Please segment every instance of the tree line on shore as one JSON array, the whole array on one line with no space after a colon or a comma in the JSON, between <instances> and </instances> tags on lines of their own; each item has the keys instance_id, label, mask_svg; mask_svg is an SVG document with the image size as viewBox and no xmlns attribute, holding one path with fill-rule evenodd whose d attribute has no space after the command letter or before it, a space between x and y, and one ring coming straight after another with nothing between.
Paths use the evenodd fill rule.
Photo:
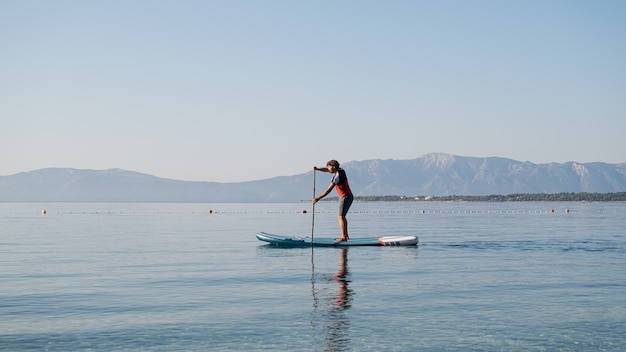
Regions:
<instances>
[{"instance_id":1,"label":"tree line on shore","mask_svg":"<svg viewBox=\"0 0 626 352\"><path fill-rule=\"evenodd\" d=\"M551 194L543 193L523 193L504 195L465 196L461 195L435 196L355 196L355 201L405 201L409 202L414 201L463 201L486 202L512 202L535 201L547 201L556 202L565 201L614 202L626 201L626 192L595 193L585 192L564 192ZM326 200L337 200L337 197L331 197Z\"/></svg>"}]
</instances>

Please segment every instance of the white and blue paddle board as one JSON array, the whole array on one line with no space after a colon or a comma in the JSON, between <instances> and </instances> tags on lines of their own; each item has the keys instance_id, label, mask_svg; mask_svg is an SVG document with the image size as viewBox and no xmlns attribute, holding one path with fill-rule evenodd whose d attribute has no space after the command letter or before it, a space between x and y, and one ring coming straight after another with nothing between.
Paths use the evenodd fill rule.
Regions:
<instances>
[{"instance_id":1,"label":"white and blue paddle board","mask_svg":"<svg viewBox=\"0 0 626 352\"><path fill-rule=\"evenodd\" d=\"M256 234L257 239L274 245L288 247L309 247L312 245L318 247L338 247L361 246L416 246L418 243L418 236L392 236L370 237L350 238L348 241L338 242L334 238L314 237L312 241L310 237L286 236L260 232Z\"/></svg>"}]
</instances>

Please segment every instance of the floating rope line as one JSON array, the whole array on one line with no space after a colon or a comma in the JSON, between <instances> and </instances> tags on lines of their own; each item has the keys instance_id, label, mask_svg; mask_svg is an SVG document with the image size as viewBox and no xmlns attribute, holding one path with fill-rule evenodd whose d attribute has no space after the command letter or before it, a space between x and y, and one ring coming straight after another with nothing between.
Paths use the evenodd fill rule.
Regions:
<instances>
[{"instance_id":1,"label":"floating rope line","mask_svg":"<svg viewBox=\"0 0 626 352\"><path fill-rule=\"evenodd\" d=\"M8 214L20 214L25 215L38 213L43 216L60 215L106 215L125 216L148 215L274 215L289 214L306 215L308 212L302 209L296 210L227 210L222 211L216 210L169 211L165 210L139 210L123 211L103 210L91 211L71 210L59 211L55 212L44 209L40 211L9 211ZM619 209L599 209L595 210L585 209L571 210L568 208L557 209L552 208L548 209L437 209L433 210L425 209L408 210L404 209L400 210L354 210L350 213L354 215L402 214L409 215L443 215L447 214L458 215L482 215L489 214L498 215L502 214L506 215L521 214L552 214L556 215L563 214L605 214L611 212L617 212ZM321 210L316 209L315 212L319 214L336 214L335 210Z\"/></svg>"}]
</instances>

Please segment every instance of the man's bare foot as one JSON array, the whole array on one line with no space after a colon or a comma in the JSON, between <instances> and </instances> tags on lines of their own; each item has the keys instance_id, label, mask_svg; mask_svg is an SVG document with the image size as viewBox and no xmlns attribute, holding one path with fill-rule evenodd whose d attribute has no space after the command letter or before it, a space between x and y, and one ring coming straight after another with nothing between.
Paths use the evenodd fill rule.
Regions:
<instances>
[{"instance_id":1,"label":"man's bare foot","mask_svg":"<svg viewBox=\"0 0 626 352\"><path fill-rule=\"evenodd\" d=\"M342 237L335 239L335 242L343 242L348 241L349 238L340 238Z\"/></svg>"}]
</instances>

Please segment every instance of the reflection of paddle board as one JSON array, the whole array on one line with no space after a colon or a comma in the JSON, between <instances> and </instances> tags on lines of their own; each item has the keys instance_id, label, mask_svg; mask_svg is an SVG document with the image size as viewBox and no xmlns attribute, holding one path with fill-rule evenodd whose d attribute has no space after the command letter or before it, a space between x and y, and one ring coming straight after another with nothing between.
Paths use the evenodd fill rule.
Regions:
<instances>
[{"instance_id":1,"label":"reflection of paddle board","mask_svg":"<svg viewBox=\"0 0 626 352\"><path fill-rule=\"evenodd\" d=\"M344 242L335 242L335 238L322 238L314 237L313 242L313 246L324 247L336 247L359 246L414 246L418 244L418 236L380 236L382 237L352 238ZM288 247L307 247L311 246L311 237L286 236L270 234L264 232L260 232L255 235L259 240L267 242L274 245Z\"/></svg>"}]
</instances>

